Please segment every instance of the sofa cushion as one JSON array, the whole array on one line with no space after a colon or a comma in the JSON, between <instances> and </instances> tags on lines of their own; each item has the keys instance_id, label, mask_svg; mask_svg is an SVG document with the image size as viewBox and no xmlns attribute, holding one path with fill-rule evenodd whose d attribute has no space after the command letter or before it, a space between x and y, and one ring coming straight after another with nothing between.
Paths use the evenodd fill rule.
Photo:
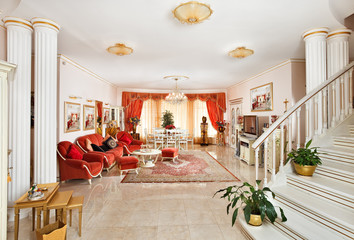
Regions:
<instances>
[{"instance_id":1,"label":"sofa cushion","mask_svg":"<svg viewBox=\"0 0 354 240\"><path fill-rule=\"evenodd\" d=\"M86 148L89 152L94 151L91 145L92 143L88 138L85 140L86 146Z\"/></svg>"},{"instance_id":2,"label":"sofa cushion","mask_svg":"<svg viewBox=\"0 0 354 240\"><path fill-rule=\"evenodd\" d=\"M86 139L88 139L94 144L98 146L102 145L102 143L103 137L100 135L96 133L93 134L85 135L78 138L76 142L79 147L83 150L87 152L89 151L86 147Z\"/></svg>"},{"instance_id":3,"label":"sofa cushion","mask_svg":"<svg viewBox=\"0 0 354 240\"><path fill-rule=\"evenodd\" d=\"M70 147L68 154L67 152L67 157L71 159L77 159L82 160L83 156L76 148L74 144L73 143Z\"/></svg>"},{"instance_id":4,"label":"sofa cushion","mask_svg":"<svg viewBox=\"0 0 354 240\"><path fill-rule=\"evenodd\" d=\"M125 135L123 135L119 140L119 141L127 143L127 145L130 145L132 141L130 138Z\"/></svg>"},{"instance_id":5,"label":"sofa cushion","mask_svg":"<svg viewBox=\"0 0 354 240\"><path fill-rule=\"evenodd\" d=\"M117 156L117 158L122 156L123 154L123 148L121 147L116 147L116 148L108 150L108 151L105 152L111 154L113 154L116 158Z\"/></svg>"},{"instance_id":6,"label":"sofa cushion","mask_svg":"<svg viewBox=\"0 0 354 240\"><path fill-rule=\"evenodd\" d=\"M92 147L94 151L102 152L106 152L107 151L103 149L102 146L98 146L95 144L91 144Z\"/></svg>"},{"instance_id":7,"label":"sofa cushion","mask_svg":"<svg viewBox=\"0 0 354 240\"><path fill-rule=\"evenodd\" d=\"M102 143L107 146L109 149L113 149L117 147L117 144L115 140L110 136L107 140Z\"/></svg>"}]
</instances>

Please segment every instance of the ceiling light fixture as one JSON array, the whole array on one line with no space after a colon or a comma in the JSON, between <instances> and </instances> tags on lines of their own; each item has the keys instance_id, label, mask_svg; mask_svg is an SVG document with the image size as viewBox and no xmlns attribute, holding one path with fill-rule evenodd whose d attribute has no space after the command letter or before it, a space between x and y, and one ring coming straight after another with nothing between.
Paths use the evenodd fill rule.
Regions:
<instances>
[{"instance_id":1,"label":"ceiling light fixture","mask_svg":"<svg viewBox=\"0 0 354 240\"><path fill-rule=\"evenodd\" d=\"M249 56L255 53L254 52L254 51L250 49L246 49L245 47L239 47L229 52L228 55L235 58L244 58Z\"/></svg>"},{"instance_id":2,"label":"ceiling light fixture","mask_svg":"<svg viewBox=\"0 0 354 240\"><path fill-rule=\"evenodd\" d=\"M163 78L165 79L174 80L176 81L176 86L174 90L170 93L168 95L165 99L167 101L173 104L178 104L183 102L187 100L187 98L184 93L180 92L178 88L177 83L178 80L189 79L188 77L184 76L167 76Z\"/></svg>"},{"instance_id":3,"label":"ceiling light fixture","mask_svg":"<svg viewBox=\"0 0 354 240\"><path fill-rule=\"evenodd\" d=\"M208 18L213 12L209 6L205 4L194 1L189 1L191 2L183 3L181 4L174 9L173 12L174 15L180 22L185 23L193 24L202 22L203 21Z\"/></svg>"},{"instance_id":4,"label":"ceiling light fixture","mask_svg":"<svg viewBox=\"0 0 354 240\"><path fill-rule=\"evenodd\" d=\"M128 48L125 44L119 43L118 43L113 46L108 47L107 50L110 53L115 54L119 56L122 56L131 54L133 51L133 49L129 47Z\"/></svg>"}]
</instances>

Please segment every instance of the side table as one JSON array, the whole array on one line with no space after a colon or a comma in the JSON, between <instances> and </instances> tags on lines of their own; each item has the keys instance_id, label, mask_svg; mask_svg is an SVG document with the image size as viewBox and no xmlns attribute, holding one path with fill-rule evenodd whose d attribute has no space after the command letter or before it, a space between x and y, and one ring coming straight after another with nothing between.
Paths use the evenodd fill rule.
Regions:
<instances>
[{"instance_id":1,"label":"side table","mask_svg":"<svg viewBox=\"0 0 354 240\"><path fill-rule=\"evenodd\" d=\"M140 134L138 133L131 133L131 137L132 135L133 139L138 140L140 140Z\"/></svg>"}]
</instances>

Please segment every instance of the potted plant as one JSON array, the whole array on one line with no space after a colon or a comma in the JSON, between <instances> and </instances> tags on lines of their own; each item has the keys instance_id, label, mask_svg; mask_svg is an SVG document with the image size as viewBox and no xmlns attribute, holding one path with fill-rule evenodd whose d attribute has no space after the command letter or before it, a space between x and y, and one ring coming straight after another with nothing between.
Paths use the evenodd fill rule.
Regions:
<instances>
[{"instance_id":1,"label":"potted plant","mask_svg":"<svg viewBox=\"0 0 354 240\"><path fill-rule=\"evenodd\" d=\"M167 110L163 112L162 121L162 127L165 128L166 128L166 126L170 125L174 125L173 115L172 112L171 112Z\"/></svg>"},{"instance_id":2,"label":"potted plant","mask_svg":"<svg viewBox=\"0 0 354 240\"><path fill-rule=\"evenodd\" d=\"M232 216L232 227L236 220L238 213L239 208L243 208L245 219L247 223L256 226L260 226L266 216L273 224L277 216L274 205L268 199L267 192L271 194L274 199L276 195L267 187L260 189L256 190L256 188L250 184L245 182L240 186L236 185L221 189L214 194L214 196L219 193L225 193L219 198L225 198L230 202L227 206L227 215L230 211L230 207L235 209ZM284 214L283 209L279 207L282 221L288 221ZM256 181L258 187L259 187L261 180Z\"/></svg>"},{"instance_id":3,"label":"potted plant","mask_svg":"<svg viewBox=\"0 0 354 240\"><path fill-rule=\"evenodd\" d=\"M305 148L292 149L292 150L288 155L287 161L292 159L295 169L295 170L298 174L306 176L312 176L317 166L322 164L321 160L318 155L317 151L318 147L310 147L312 140L311 140L306 143Z\"/></svg>"}]
</instances>

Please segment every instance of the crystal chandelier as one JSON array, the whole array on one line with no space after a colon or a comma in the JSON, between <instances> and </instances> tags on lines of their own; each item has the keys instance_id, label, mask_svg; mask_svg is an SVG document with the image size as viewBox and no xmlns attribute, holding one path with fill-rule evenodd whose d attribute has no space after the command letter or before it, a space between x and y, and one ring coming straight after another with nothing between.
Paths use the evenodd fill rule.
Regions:
<instances>
[{"instance_id":1,"label":"crystal chandelier","mask_svg":"<svg viewBox=\"0 0 354 240\"><path fill-rule=\"evenodd\" d=\"M174 104L178 104L183 102L187 100L187 98L184 93L180 92L178 88L177 81L182 79L189 79L188 77L184 76L167 76L163 78L165 79L169 79L174 80L176 81L176 86L173 92L169 93L167 97L165 99L166 101L171 103Z\"/></svg>"}]
</instances>

